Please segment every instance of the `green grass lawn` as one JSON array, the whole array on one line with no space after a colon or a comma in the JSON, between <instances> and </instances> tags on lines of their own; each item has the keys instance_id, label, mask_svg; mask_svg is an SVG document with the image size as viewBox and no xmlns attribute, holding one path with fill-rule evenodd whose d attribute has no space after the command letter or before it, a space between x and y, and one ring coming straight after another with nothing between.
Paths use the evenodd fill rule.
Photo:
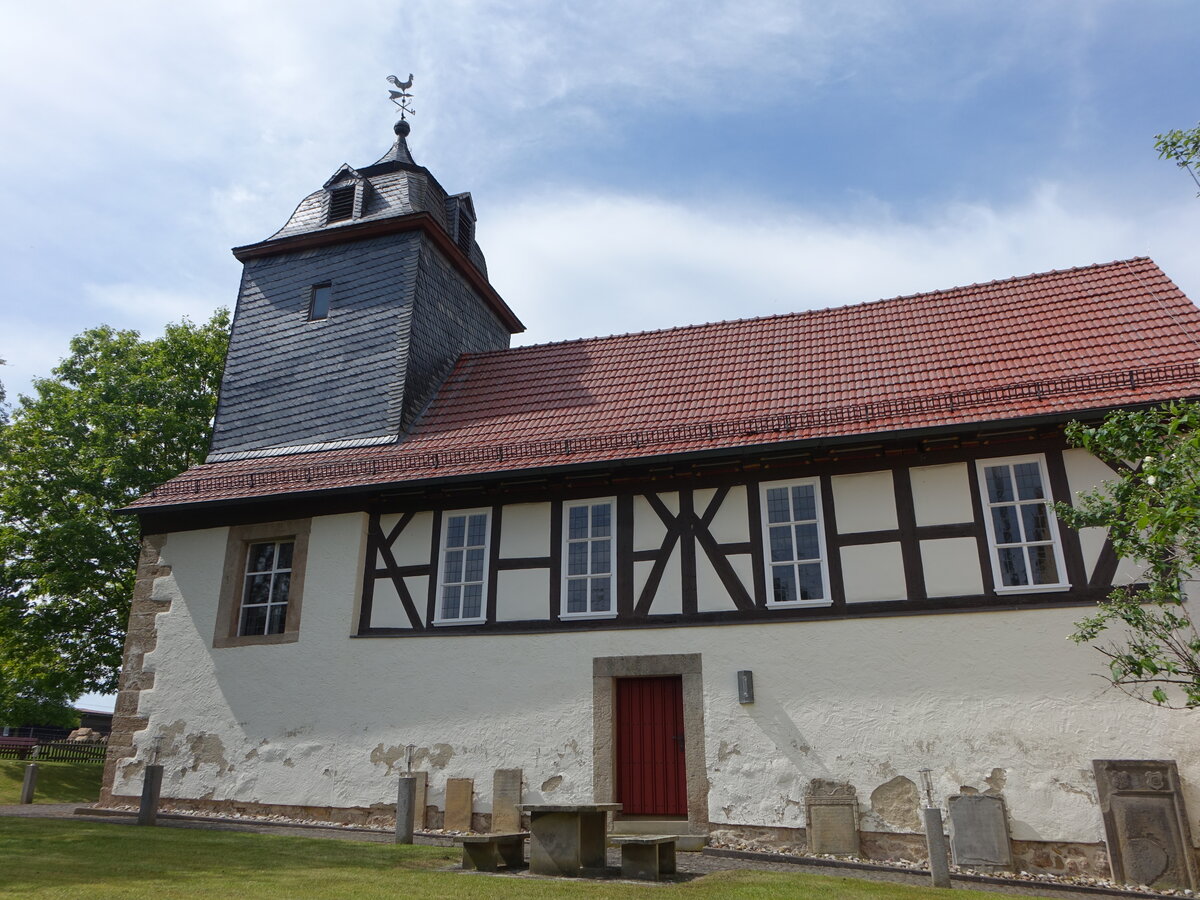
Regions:
<instances>
[{"instance_id":1,"label":"green grass lawn","mask_svg":"<svg viewBox=\"0 0 1200 900\"><path fill-rule=\"evenodd\" d=\"M405 898L472 900L479 898L632 898L658 897L667 900L771 900L906 900L942 896L949 900L995 900L998 894L967 891L948 892L837 877L743 871L718 873L683 884L660 886L492 876L451 871L461 857L456 848L416 847L234 832L49 820L0 818L0 897L159 900L194 898L365 900Z\"/></svg>"},{"instance_id":2,"label":"green grass lawn","mask_svg":"<svg viewBox=\"0 0 1200 900\"><path fill-rule=\"evenodd\" d=\"M98 799L103 766L95 763L44 762L40 764L34 799L34 803L92 803ZM0 760L0 805L19 803L26 761L16 760Z\"/></svg>"}]
</instances>

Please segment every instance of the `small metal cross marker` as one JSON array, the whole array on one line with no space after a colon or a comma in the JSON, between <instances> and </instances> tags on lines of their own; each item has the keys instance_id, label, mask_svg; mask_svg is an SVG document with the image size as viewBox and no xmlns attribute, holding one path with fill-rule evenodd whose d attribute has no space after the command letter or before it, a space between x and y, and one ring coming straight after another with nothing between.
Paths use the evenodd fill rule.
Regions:
<instances>
[{"instance_id":1,"label":"small metal cross marker","mask_svg":"<svg viewBox=\"0 0 1200 900\"><path fill-rule=\"evenodd\" d=\"M391 100L401 111L401 119L404 120L407 114L415 115L415 110L410 103L412 96L410 92L414 78L410 72L407 81L401 82L396 75L389 75L386 80L399 90L389 90L389 96Z\"/></svg>"}]
</instances>

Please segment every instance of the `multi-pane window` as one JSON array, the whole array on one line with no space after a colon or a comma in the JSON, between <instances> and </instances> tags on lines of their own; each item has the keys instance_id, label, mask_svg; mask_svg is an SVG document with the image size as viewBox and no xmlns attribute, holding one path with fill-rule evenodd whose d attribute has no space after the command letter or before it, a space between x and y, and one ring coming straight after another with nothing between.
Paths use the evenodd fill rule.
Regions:
<instances>
[{"instance_id":1,"label":"multi-pane window","mask_svg":"<svg viewBox=\"0 0 1200 900\"><path fill-rule=\"evenodd\" d=\"M766 550L768 605L823 605L831 603L826 572L819 486L816 479L795 482L763 485L763 501L765 512L764 533Z\"/></svg>"},{"instance_id":2,"label":"multi-pane window","mask_svg":"<svg viewBox=\"0 0 1200 900\"><path fill-rule=\"evenodd\" d=\"M282 634L285 629L292 570L294 542L290 539L270 542L252 543L248 547L238 635Z\"/></svg>"},{"instance_id":3,"label":"multi-pane window","mask_svg":"<svg viewBox=\"0 0 1200 900\"><path fill-rule=\"evenodd\" d=\"M1048 481L1041 456L979 461L986 523L995 571L997 591L1064 586L1062 554L1054 518L1049 506Z\"/></svg>"},{"instance_id":4,"label":"multi-pane window","mask_svg":"<svg viewBox=\"0 0 1200 900\"><path fill-rule=\"evenodd\" d=\"M486 510L449 513L444 516L439 594L440 600L437 621L444 623L482 622L485 618L485 610L490 513Z\"/></svg>"},{"instance_id":5,"label":"multi-pane window","mask_svg":"<svg viewBox=\"0 0 1200 900\"><path fill-rule=\"evenodd\" d=\"M614 529L613 524L614 502L610 499L566 505L564 511L564 591L562 616L606 616L615 614L613 566L614 548Z\"/></svg>"}]
</instances>

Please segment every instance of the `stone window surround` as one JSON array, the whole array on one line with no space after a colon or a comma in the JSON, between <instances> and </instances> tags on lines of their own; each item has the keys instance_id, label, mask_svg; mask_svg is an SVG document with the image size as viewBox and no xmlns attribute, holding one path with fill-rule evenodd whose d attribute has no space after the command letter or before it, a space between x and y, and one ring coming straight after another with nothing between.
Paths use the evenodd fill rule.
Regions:
<instances>
[{"instance_id":1,"label":"stone window surround","mask_svg":"<svg viewBox=\"0 0 1200 900\"><path fill-rule=\"evenodd\" d=\"M213 645L216 648L297 642L299 635L304 582L311 518L230 527L228 535ZM257 542L276 541L289 538L294 541L291 578L284 632L276 634L239 635L238 630L247 556L250 545Z\"/></svg>"},{"instance_id":2,"label":"stone window surround","mask_svg":"<svg viewBox=\"0 0 1200 900\"><path fill-rule=\"evenodd\" d=\"M703 684L701 653L632 656L598 657L593 659L593 796L596 803L619 802L616 796L616 678L682 676L685 753L685 775L687 790L688 825L693 832L707 831L709 825L708 812L709 781L706 767Z\"/></svg>"}]
</instances>

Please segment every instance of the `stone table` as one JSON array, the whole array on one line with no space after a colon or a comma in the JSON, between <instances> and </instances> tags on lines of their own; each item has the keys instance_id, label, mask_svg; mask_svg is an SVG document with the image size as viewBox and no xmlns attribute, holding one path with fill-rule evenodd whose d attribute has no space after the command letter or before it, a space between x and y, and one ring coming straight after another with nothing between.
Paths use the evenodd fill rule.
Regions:
<instances>
[{"instance_id":1,"label":"stone table","mask_svg":"<svg viewBox=\"0 0 1200 900\"><path fill-rule=\"evenodd\" d=\"M530 871L536 874L575 877L599 876L605 873L606 861L607 813L621 811L620 803L599 803L595 804L523 804L519 808L530 815Z\"/></svg>"}]
</instances>

